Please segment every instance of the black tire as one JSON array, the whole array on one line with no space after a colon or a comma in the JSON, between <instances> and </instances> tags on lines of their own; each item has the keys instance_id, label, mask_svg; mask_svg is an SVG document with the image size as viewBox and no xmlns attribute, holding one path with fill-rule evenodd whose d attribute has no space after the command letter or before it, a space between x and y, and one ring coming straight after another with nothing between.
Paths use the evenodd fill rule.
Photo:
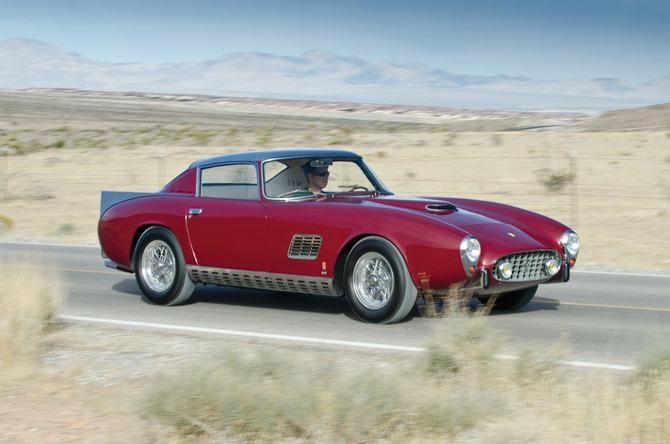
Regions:
<instances>
[{"instance_id":1,"label":"black tire","mask_svg":"<svg viewBox=\"0 0 670 444\"><path fill-rule=\"evenodd\" d=\"M498 295L493 308L495 310L501 310L508 311L519 310L530 302L534 296L538 288L538 284L537 286ZM481 303L486 305L490 298L483 298L477 298Z\"/></svg>"},{"instance_id":2,"label":"black tire","mask_svg":"<svg viewBox=\"0 0 670 444\"><path fill-rule=\"evenodd\" d=\"M174 233L164 227L152 227L145 231L138 241L135 252L134 261L135 274L137 283L145 297L152 303L171 306L185 303L194 291L195 284L187 274L185 262L181 247Z\"/></svg>"},{"instance_id":3,"label":"black tire","mask_svg":"<svg viewBox=\"0 0 670 444\"><path fill-rule=\"evenodd\" d=\"M374 235L363 239L356 244L348 255L344 269L344 284L346 297L352 309L360 319L366 322L385 324L399 322L407 316L415 304L417 296L417 290L412 280L403 257L395 246L386 239Z\"/></svg>"}]
</instances>

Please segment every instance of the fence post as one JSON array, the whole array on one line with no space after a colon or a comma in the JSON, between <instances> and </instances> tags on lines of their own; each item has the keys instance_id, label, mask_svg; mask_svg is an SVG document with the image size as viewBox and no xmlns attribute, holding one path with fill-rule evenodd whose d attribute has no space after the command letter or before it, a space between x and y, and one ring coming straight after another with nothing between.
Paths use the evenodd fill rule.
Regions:
<instances>
[{"instance_id":1,"label":"fence post","mask_svg":"<svg viewBox=\"0 0 670 444\"><path fill-rule=\"evenodd\" d=\"M569 157L570 190L570 220L571 228L576 230L578 223L578 156L576 152L570 152Z\"/></svg>"},{"instance_id":2,"label":"fence post","mask_svg":"<svg viewBox=\"0 0 670 444\"><path fill-rule=\"evenodd\" d=\"M0 154L3 160L3 175L2 179L3 185L2 193L3 197L3 203L7 203L9 199L8 194L9 194L8 187L8 159L9 151L7 146L2 146L0 149Z\"/></svg>"},{"instance_id":3,"label":"fence post","mask_svg":"<svg viewBox=\"0 0 670 444\"><path fill-rule=\"evenodd\" d=\"M159 151L157 156L158 160L158 190L162 189L165 185L166 165L166 151Z\"/></svg>"}]
</instances>

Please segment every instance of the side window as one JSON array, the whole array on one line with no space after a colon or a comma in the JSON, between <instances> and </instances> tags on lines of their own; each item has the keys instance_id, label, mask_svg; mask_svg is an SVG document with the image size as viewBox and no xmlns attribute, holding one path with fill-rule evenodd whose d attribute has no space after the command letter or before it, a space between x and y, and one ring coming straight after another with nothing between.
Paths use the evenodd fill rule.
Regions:
<instances>
[{"instance_id":1,"label":"side window","mask_svg":"<svg viewBox=\"0 0 670 444\"><path fill-rule=\"evenodd\" d=\"M201 171L201 180L200 195L204 197L212 197L234 199L258 200L258 187L257 174L255 165L247 164L239 164L237 165L225 165L208 168Z\"/></svg>"}]
</instances>

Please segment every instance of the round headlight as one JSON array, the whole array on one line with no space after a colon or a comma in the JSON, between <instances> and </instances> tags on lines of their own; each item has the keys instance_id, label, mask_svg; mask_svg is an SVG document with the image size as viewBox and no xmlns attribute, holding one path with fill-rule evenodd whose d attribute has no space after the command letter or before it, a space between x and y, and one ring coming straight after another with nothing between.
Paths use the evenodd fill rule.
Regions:
<instances>
[{"instance_id":1,"label":"round headlight","mask_svg":"<svg viewBox=\"0 0 670 444\"><path fill-rule=\"evenodd\" d=\"M507 261L504 261L499 264L498 265L499 276L504 279L510 279L512 275L512 268L511 264Z\"/></svg>"},{"instance_id":2,"label":"round headlight","mask_svg":"<svg viewBox=\"0 0 670 444\"><path fill-rule=\"evenodd\" d=\"M560 268L560 266L559 262L555 259L550 259L545 262L545 270L548 276L555 276L558 272Z\"/></svg>"},{"instance_id":3,"label":"round headlight","mask_svg":"<svg viewBox=\"0 0 670 444\"><path fill-rule=\"evenodd\" d=\"M476 264L481 254L481 248L480 244L476 238L472 236L466 236L462 241L460 246L461 256L465 255L471 263Z\"/></svg>"},{"instance_id":4,"label":"round headlight","mask_svg":"<svg viewBox=\"0 0 670 444\"><path fill-rule=\"evenodd\" d=\"M572 257L576 257L578 255L580 248L580 239L578 235L573 231L567 231L562 235L561 241L567 251Z\"/></svg>"}]
</instances>

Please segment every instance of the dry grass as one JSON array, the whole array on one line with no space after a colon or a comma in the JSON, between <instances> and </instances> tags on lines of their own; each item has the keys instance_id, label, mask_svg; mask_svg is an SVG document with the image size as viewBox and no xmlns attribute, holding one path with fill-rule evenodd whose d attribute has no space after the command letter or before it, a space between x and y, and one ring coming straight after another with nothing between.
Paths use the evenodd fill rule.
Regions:
<instances>
[{"instance_id":1,"label":"dry grass","mask_svg":"<svg viewBox=\"0 0 670 444\"><path fill-rule=\"evenodd\" d=\"M78 326L69 333L60 331L42 365L32 372L37 376L22 383L1 384L0 398L8 403L0 424L0 434L10 431L31 442L82 442L225 443L463 443L670 443L670 353L665 345L652 346L636 372L616 372L569 367L561 363L570 344L559 344L549 349L526 349L517 360L501 360L496 355L505 348L505 336L491 327L490 319L461 306L458 310L447 308L430 320L436 331L426 351L417 355L340 351L276 344L229 342L221 348L221 338L186 337L171 333L98 329L93 326ZM50 420L40 423L41 432L31 431L39 414ZM26 429L19 435L18 422Z\"/></svg>"},{"instance_id":2,"label":"dry grass","mask_svg":"<svg viewBox=\"0 0 670 444\"><path fill-rule=\"evenodd\" d=\"M14 363L35 360L43 349L45 335L51 331L57 319L57 315L64 301L65 293L61 278L54 273L44 272L35 273L34 265L28 262L22 263L0 264L0 333L0 358L3 365L10 365Z\"/></svg>"},{"instance_id":3,"label":"dry grass","mask_svg":"<svg viewBox=\"0 0 670 444\"><path fill-rule=\"evenodd\" d=\"M638 371L624 374L571 368L560 363L566 356L567 344L558 344L551 349L525 350L517 360L501 360L495 356L504 345L504 336L487 325L486 309L474 313L458 301L434 314L435 335L424 353L404 360L367 360L354 363L335 360L307 360L300 354L284 351L226 349L218 356L157 375L138 405L143 417L157 421L172 431L177 441L221 442L352 443L356 442L407 443L469 442L480 443L651 443L670 442L670 354L667 347L652 348L647 357L641 359Z\"/></svg>"}]
</instances>

